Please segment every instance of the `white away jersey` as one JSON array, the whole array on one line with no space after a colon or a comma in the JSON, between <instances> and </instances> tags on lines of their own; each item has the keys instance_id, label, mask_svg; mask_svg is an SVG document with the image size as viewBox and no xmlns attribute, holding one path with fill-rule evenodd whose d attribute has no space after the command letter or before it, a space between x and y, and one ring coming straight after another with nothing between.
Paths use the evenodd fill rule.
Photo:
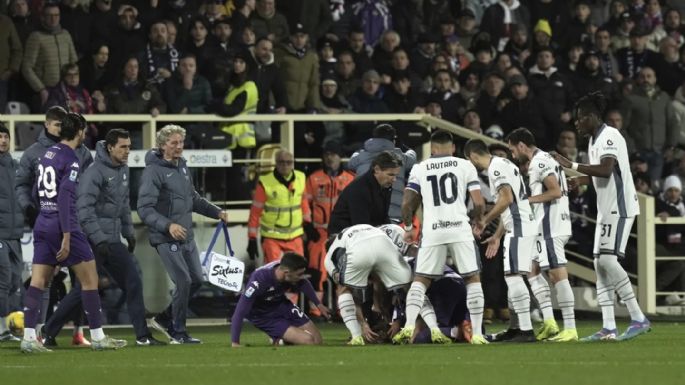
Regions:
<instances>
[{"instance_id":1,"label":"white away jersey","mask_svg":"<svg viewBox=\"0 0 685 385\"><path fill-rule=\"evenodd\" d=\"M510 186L513 196L513 201L506 210L502 213L501 218L505 228L508 232L512 232L514 237L532 236L538 234L537 224L530 205L528 201L528 196L523 178L517 166L507 159L495 156L493 156L488 171L490 188L495 194L496 199L499 199L500 188L506 186Z\"/></svg>"},{"instance_id":2,"label":"white away jersey","mask_svg":"<svg viewBox=\"0 0 685 385\"><path fill-rule=\"evenodd\" d=\"M529 184L531 192L531 196L539 195L546 191L544 180L551 174L560 186L562 197L550 202L531 204L537 222L539 226L539 232L546 238L571 235L572 231L569 210L568 189L565 174L562 167L556 162L552 156L545 152L538 149L534 154L530 162L529 169Z\"/></svg>"},{"instance_id":3,"label":"white away jersey","mask_svg":"<svg viewBox=\"0 0 685 385\"><path fill-rule=\"evenodd\" d=\"M589 145L589 160L591 165L599 165L603 157L612 157L616 159L616 166L609 178L592 177L592 181L596 191L597 199L597 208L600 218L610 215L624 217L631 217L639 215L639 207L636 192L631 174L628 154L625 140L617 129L604 124L596 136L591 138Z\"/></svg>"},{"instance_id":4,"label":"white away jersey","mask_svg":"<svg viewBox=\"0 0 685 385\"><path fill-rule=\"evenodd\" d=\"M467 213L466 201L468 197L468 192L474 190L480 190L480 185L475 167L467 160L451 156L431 157L412 167L406 188L414 191L421 195L423 206L423 214L421 246L429 246L474 240Z\"/></svg>"}]
</instances>

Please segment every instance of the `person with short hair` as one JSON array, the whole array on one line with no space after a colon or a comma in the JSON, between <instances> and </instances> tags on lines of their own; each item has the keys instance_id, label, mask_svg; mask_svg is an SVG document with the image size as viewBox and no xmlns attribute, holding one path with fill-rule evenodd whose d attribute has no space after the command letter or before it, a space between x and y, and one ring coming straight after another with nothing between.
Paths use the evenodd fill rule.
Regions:
<instances>
[{"instance_id":1,"label":"person with short hair","mask_svg":"<svg viewBox=\"0 0 685 385\"><path fill-rule=\"evenodd\" d=\"M318 300L310 283L304 276L307 266L307 260L302 256L293 252L286 252L280 259L267 264L256 270L251 274L245 290L241 295L231 320L231 335L232 347L241 347L240 338L244 318L271 337L272 344L277 345L285 343L299 345L322 345L322 338L318 329L301 309L291 302L286 296L287 292L303 292L310 301L314 302L324 316L329 317L329 310Z\"/></svg>"},{"instance_id":2,"label":"person with short hair","mask_svg":"<svg viewBox=\"0 0 685 385\"><path fill-rule=\"evenodd\" d=\"M176 286L169 306L151 320L151 326L163 333L169 338L171 344L197 344L202 342L189 335L186 329L186 319L189 301L201 286L203 279L198 250L194 238L192 213L196 212L205 216L227 222L229 214L199 195L193 185L192 176L182 155L186 133L185 129L177 125L166 125L156 135L156 147L148 151L145 158L146 166L143 172L142 181L138 194L137 210L143 223L148 227L150 245L156 249L169 276Z\"/></svg>"}]
</instances>

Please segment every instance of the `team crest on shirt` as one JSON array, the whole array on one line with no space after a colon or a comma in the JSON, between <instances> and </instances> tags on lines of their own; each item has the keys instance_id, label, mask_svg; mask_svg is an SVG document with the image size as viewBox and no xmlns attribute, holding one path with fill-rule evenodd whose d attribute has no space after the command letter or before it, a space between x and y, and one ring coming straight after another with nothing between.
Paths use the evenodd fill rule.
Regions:
<instances>
[{"instance_id":1,"label":"team crest on shirt","mask_svg":"<svg viewBox=\"0 0 685 385\"><path fill-rule=\"evenodd\" d=\"M53 159L55 155L55 153L51 151L47 151L49 152L46 152L44 156L48 159Z\"/></svg>"},{"instance_id":2,"label":"team crest on shirt","mask_svg":"<svg viewBox=\"0 0 685 385\"><path fill-rule=\"evenodd\" d=\"M174 244L173 243L170 247L170 250L173 252L177 252L178 250L178 245Z\"/></svg>"},{"instance_id":3,"label":"team crest on shirt","mask_svg":"<svg viewBox=\"0 0 685 385\"><path fill-rule=\"evenodd\" d=\"M71 167L74 168L79 168L79 166L78 162L73 162L75 163L72 163Z\"/></svg>"}]
</instances>

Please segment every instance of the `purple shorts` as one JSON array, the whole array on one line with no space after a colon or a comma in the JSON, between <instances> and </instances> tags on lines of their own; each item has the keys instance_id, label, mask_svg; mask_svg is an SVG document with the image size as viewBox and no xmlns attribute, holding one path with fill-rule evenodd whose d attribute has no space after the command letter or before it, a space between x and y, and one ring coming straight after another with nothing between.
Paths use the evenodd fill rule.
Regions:
<instances>
[{"instance_id":1,"label":"purple shorts","mask_svg":"<svg viewBox=\"0 0 685 385\"><path fill-rule=\"evenodd\" d=\"M278 339L282 338L289 327L301 327L310 321L307 315L290 301L287 301L280 304L268 312L252 312L247 318L254 326L263 331L273 339Z\"/></svg>"},{"instance_id":2,"label":"purple shorts","mask_svg":"<svg viewBox=\"0 0 685 385\"><path fill-rule=\"evenodd\" d=\"M70 266L89 261L94 259L94 255L85 235L81 231L71 232L70 251L69 255L66 260L59 262L56 259L56 255L61 247L62 237L61 233L48 233L40 231L34 231L34 251L33 264Z\"/></svg>"}]
</instances>

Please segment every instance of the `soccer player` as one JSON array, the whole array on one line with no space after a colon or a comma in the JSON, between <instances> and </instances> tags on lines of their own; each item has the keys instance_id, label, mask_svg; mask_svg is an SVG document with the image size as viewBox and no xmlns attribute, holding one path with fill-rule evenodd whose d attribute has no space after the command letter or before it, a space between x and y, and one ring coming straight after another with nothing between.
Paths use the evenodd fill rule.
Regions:
<instances>
[{"instance_id":1,"label":"soccer player","mask_svg":"<svg viewBox=\"0 0 685 385\"><path fill-rule=\"evenodd\" d=\"M75 151L82 143L85 137L86 121L80 115L70 113L63 119L60 134L60 142L49 148L39 162L36 188L39 199L40 211L34 227L34 253L31 282L26 294L24 306L25 318L25 329L21 347L22 352L49 352L36 337L36 325L40 314L43 291L47 283L51 279L56 265L67 266L73 269L82 287L81 297L84 311L88 319L93 350L114 349L125 347L126 341L113 339L105 335L101 325L101 305L98 290L98 277L93 254L86 237L79 226L76 210L76 191L81 170Z\"/></svg>"},{"instance_id":2,"label":"soccer player","mask_svg":"<svg viewBox=\"0 0 685 385\"><path fill-rule=\"evenodd\" d=\"M142 221L148 226L150 243L158 252L169 276L176 286L172 296L172 301L166 309L151 320L151 326L163 333L169 338L171 344L198 344L202 341L189 335L186 330L186 315L189 301L202 284L202 270L196 244L194 239L192 213L196 212L211 218L228 221L227 213L200 196L195 189L185 160L182 156L186 130L178 125L166 125L157 133L156 140L157 147L148 151L145 158L146 164L139 192L137 207Z\"/></svg>"},{"instance_id":3,"label":"soccer player","mask_svg":"<svg viewBox=\"0 0 685 385\"><path fill-rule=\"evenodd\" d=\"M287 252L278 260L263 266L252 273L246 286L246 291L241 295L231 321L231 331L232 347L241 347L240 336L244 319L249 320L254 326L263 331L277 344L281 341L291 344L300 345L318 345L322 343L322 338L320 332L306 314L288 299L285 295L286 291L298 292L303 291L306 297L315 304L324 317L329 318L329 310L319 301L311 284L304 276L308 263L306 259L300 255L291 252Z\"/></svg>"},{"instance_id":4,"label":"soccer player","mask_svg":"<svg viewBox=\"0 0 685 385\"><path fill-rule=\"evenodd\" d=\"M574 295L568 279L564 247L572 235L566 177L562 167L547 153L536 147L534 135L525 128L519 128L510 133L506 140L514 158L521 164L529 162L528 173L531 195L528 199L534 211L539 226L534 259L528 281L542 311L544 323L536 335L537 340L548 340L558 342L575 341L579 339L575 327L574 304ZM548 272L550 280L555 285L557 300L561 309L565 329L560 332L553 314L549 284L540 272L541 269Z\"/></svg>"},{"instance_id":5,"label":"soccer player","mask_svg":"<svg viewBox=\"0 0 685 385\"><path fill-rule=\"evenodd\" d=\"M482 334L482 320L484 305L484 297L480 279L480 257L470 223L466 202L470 198L473 202L474 208L471 214L475 222L480 222L484 206L484 201L480 193L480 186L476 168L465 159L454 157L455 147L452 135L445 130L438 130L431 135L431 157L412 168L403 199L402 214L405 231L405 241L414 243L412 228L413 216L419 205L423 204L422 236L416 262L415 276L407 295L406 304L406 322L403 328L392 340L396 343L406 343L411 339L419 312L427 298L425 294L432 281L443 276L447 256L454 258L459 273L463 275L467 283L467 305L472 318L474 333L471 344L487 344L486 340ZM431 333L434 341L446 338L438 328Z\"/></svg>"},{"instance_id":6,"label":"soccer player","mask_svg":"<svg viewBox=\"0 0 685 385\"><path fill-rule=\"evenodd\" d=\"M363 317L361 304L367 301L365 297L370 275L377 276L389 292L394 290L398 300L403 300L405 286L411 282L411 269L402 257L407 246L401 238L404 232L398 225L384 225L378 228L365 224L359 224L347 228L329 238L326 257L324 263L327 271L337 285L338 305L341 316L352 337L349 345L364 345L365 341L375 341L377 336ZM439 331L432 306L426 307L426 311L432 314L432 329Z\"/></svg>"},{"instance_id":7,"label":"soccer player","mask_svg":"<svg viewBox=\"0 0 685 385\"><path fill-rule=\"evenodd\" d=\"M507 159L491 155L485 143L481 140L473 139L466 143L464 153L477 169L487 170L491 192L495 192L496 202L492 209L476 225L476 231L482 231L488 223L501 215L501 222L495 233L483 242L488 245L485 256L490 259L496 255L502 236L504 236L504 266L505 280L508 286L508 299L520 325L513 325L505 333L499 334L495 341L524 342L536 342L530 316L530 295L522 277L529 272L537 234L537 224L528 200L528 196L523 178L517 166ZM516 321L513 315L512 322Z\"/></svg>"},{"instance_id":8,"label":"soccer player","mask_svg":"<svg viewBox=\"0 0 685 385\"><path fill-rule=\"evenodd\" d=\"M136 346L165 345L153 337L146 323L142 281L137 269L135 258L132 254L135 248L135 241L129 201L129 169L127 164L131 143L128 131L121 129L112 129L106 134L106 139L96 144L96 158L92 166L84 172L78 188L78 212L81 225L95 251L98 265L106 270L126 295L128 313L136 335ZM120 242L122 235L127 241L127 247Z\"/></svg>"},{"instance_id":9,"label":"soccer player","mask_svg":"<svg viewBox=\"0 0 685 385\"><path fill-rule=\"evenodd\" d=\"M575 126L581 135L590 137L588 148L590 164L578 164L556 153L551 154L564 167L579 171L586 175L569 179L569 187L574 189L578 186L592 183L597 193L597 219L593 249L598 302L601 308L603 319L603 329L582 340L587 341L610 340L628 340L651 330L650 322L642 312L633 291L629 277L617 259L623 258L630 231L635 218L639 213L639 207L630 168L626 142L618 129L607 125L602 120L608 101L600 92L584 95L575 105ZM614 314L614 291L618 294L626 305L632 321L626 331L618 337Z\"/></svg>"}]
</instances>

